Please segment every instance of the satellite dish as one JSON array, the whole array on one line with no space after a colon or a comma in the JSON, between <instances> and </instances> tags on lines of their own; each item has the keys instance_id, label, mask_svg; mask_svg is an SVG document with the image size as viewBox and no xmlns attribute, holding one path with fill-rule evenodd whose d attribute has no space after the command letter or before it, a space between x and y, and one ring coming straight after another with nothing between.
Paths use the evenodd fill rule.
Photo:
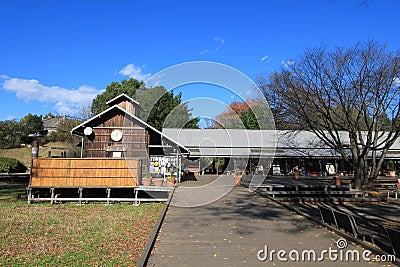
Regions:
<instances>
[{"instance_id":1,"label":"satellite dish","mask_svg":"<svg viewBox=\"0 0 400 267\"><path fill-rule=\"evenodd\" d=\"M85 135L88 136L92 134L93 133L93 129L90 127L85 127L84 132Z\"/></svg>"}]
</instances>

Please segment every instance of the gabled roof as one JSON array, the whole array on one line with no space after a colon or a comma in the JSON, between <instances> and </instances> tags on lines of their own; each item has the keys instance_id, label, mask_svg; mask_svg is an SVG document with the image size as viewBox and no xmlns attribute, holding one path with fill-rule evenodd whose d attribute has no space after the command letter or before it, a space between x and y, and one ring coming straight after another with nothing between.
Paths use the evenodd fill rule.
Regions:
<instances>
[{"instance_id":1,"label":"gabled roof","mask_svg":"<svg viewBox=\"0 0 400 267\"><path fill-rule=\"evenodd\" d=\"M123 93L124 94L121 94L106 102L106 104L111 106L112 105L117 102L123 102L121 101L126 100L130 102L133 102L135 105L140 106L139 102L138 102L132 98L127 95Z\"/></svg>"},{"instance_id":2,"label":"gabled roof","mask_svg":"<svg viewBox=\"0 0 400 267\"><path fill-rule=\"evenodd\" d=\"M70 131L71 133L79 136L83 136L84 134L84 128L87 127L94 127L97 125L97 121L114 111L118 111L123 113L133 121L137 124L145 128L149 129L159 135L164 139L161 139L172 145L174 145L178 146L185 151L183 152L185 153L189 153L189 149L177 142L173 140L166 135L159 131L158 130L134 115L128 112L119 106L115 105L87 120L74 128Z\"/></svg>"}]
</instances>

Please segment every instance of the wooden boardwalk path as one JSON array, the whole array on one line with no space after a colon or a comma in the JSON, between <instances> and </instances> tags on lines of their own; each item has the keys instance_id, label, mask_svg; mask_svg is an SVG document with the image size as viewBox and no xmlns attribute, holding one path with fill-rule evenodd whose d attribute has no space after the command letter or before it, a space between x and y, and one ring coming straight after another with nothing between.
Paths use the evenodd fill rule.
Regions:
<instances>
[{"instance_id":1,"label":"wooden boardwalk path","mask_svg":"<svg viewBox=\"0 0 400 267\"><path fill-rule=\"evenodd\" d=\"M288 252L295 249L301 252L305 250L316 250L318 257L323 249L337 249L336 241L341 237L276 204L268 199L257 194L249 192L246 187L236 187L228 194L222 198L207 205L189 208L170 206L149 260L147 266L284 266L338 266L382 266L382 264L362 261L358 262L333 262L328 259L318 262L297 262L292 261L284 262L278 261L275 253L273 262L268 261L260 261L257 256L258 251L264 249L267 245L269 251L282 249ZM363 252L363 248L350 242L347 250L357 250ZM174 196L179 198L179 191L177 191Z\"/></svg>"}]
</instances>

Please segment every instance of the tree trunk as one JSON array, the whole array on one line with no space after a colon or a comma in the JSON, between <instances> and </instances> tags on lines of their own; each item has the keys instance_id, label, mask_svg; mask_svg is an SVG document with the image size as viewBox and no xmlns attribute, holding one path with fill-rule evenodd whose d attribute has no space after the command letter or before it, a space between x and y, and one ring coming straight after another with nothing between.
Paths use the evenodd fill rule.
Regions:
<instances>
[{"instance_id":1,"label":"tree trunk","mask_svg":"<svg viewBox=\"0 0 400 267\"><path fill-rule=\"evenodd\" d=\"M354 167L354 185L356 189L361 189L364 184L365 181L368 174L368 165L366 159L360 158L359 158L355 166Z\"/></svg>"},{"instance_id":2,"label":"tree trunk","mask_svg":"<svg viewBox=\"0 0 400 267\"><path fill-rule=\"evenodd\" d=\"M361 189L363 182L363 168L360 168L360 166L356 166L355 170L354 171L354 185L356 189Z\"/></svg>"}]
</instances>

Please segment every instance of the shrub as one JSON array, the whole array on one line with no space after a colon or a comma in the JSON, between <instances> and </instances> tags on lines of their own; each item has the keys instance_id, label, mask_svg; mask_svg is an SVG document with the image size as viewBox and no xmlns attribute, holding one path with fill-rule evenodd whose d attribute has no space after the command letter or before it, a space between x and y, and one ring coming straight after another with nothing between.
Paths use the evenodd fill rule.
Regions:
<instances>
[{"instance_id":1,"label":"shrub","mask_svg":"<svg viewBox=\"0 0 400 267\"><path fill-rule=\"evenodd\" d=\"M0 158L0 173L13 173L24 172L28 169L18 160L13 158L1 157Z\"/></svg>"},{"instance_id":2,"label":"shrub","mask_svg":"<svg viewBox=\"0 0 400 267\"><path fill-rule=\"evenodd\" d=\"M387 163L387 169L390 171L394 171L395 170L395 166L393 160L389 160Z\"/></svg>"}]
</instances>

